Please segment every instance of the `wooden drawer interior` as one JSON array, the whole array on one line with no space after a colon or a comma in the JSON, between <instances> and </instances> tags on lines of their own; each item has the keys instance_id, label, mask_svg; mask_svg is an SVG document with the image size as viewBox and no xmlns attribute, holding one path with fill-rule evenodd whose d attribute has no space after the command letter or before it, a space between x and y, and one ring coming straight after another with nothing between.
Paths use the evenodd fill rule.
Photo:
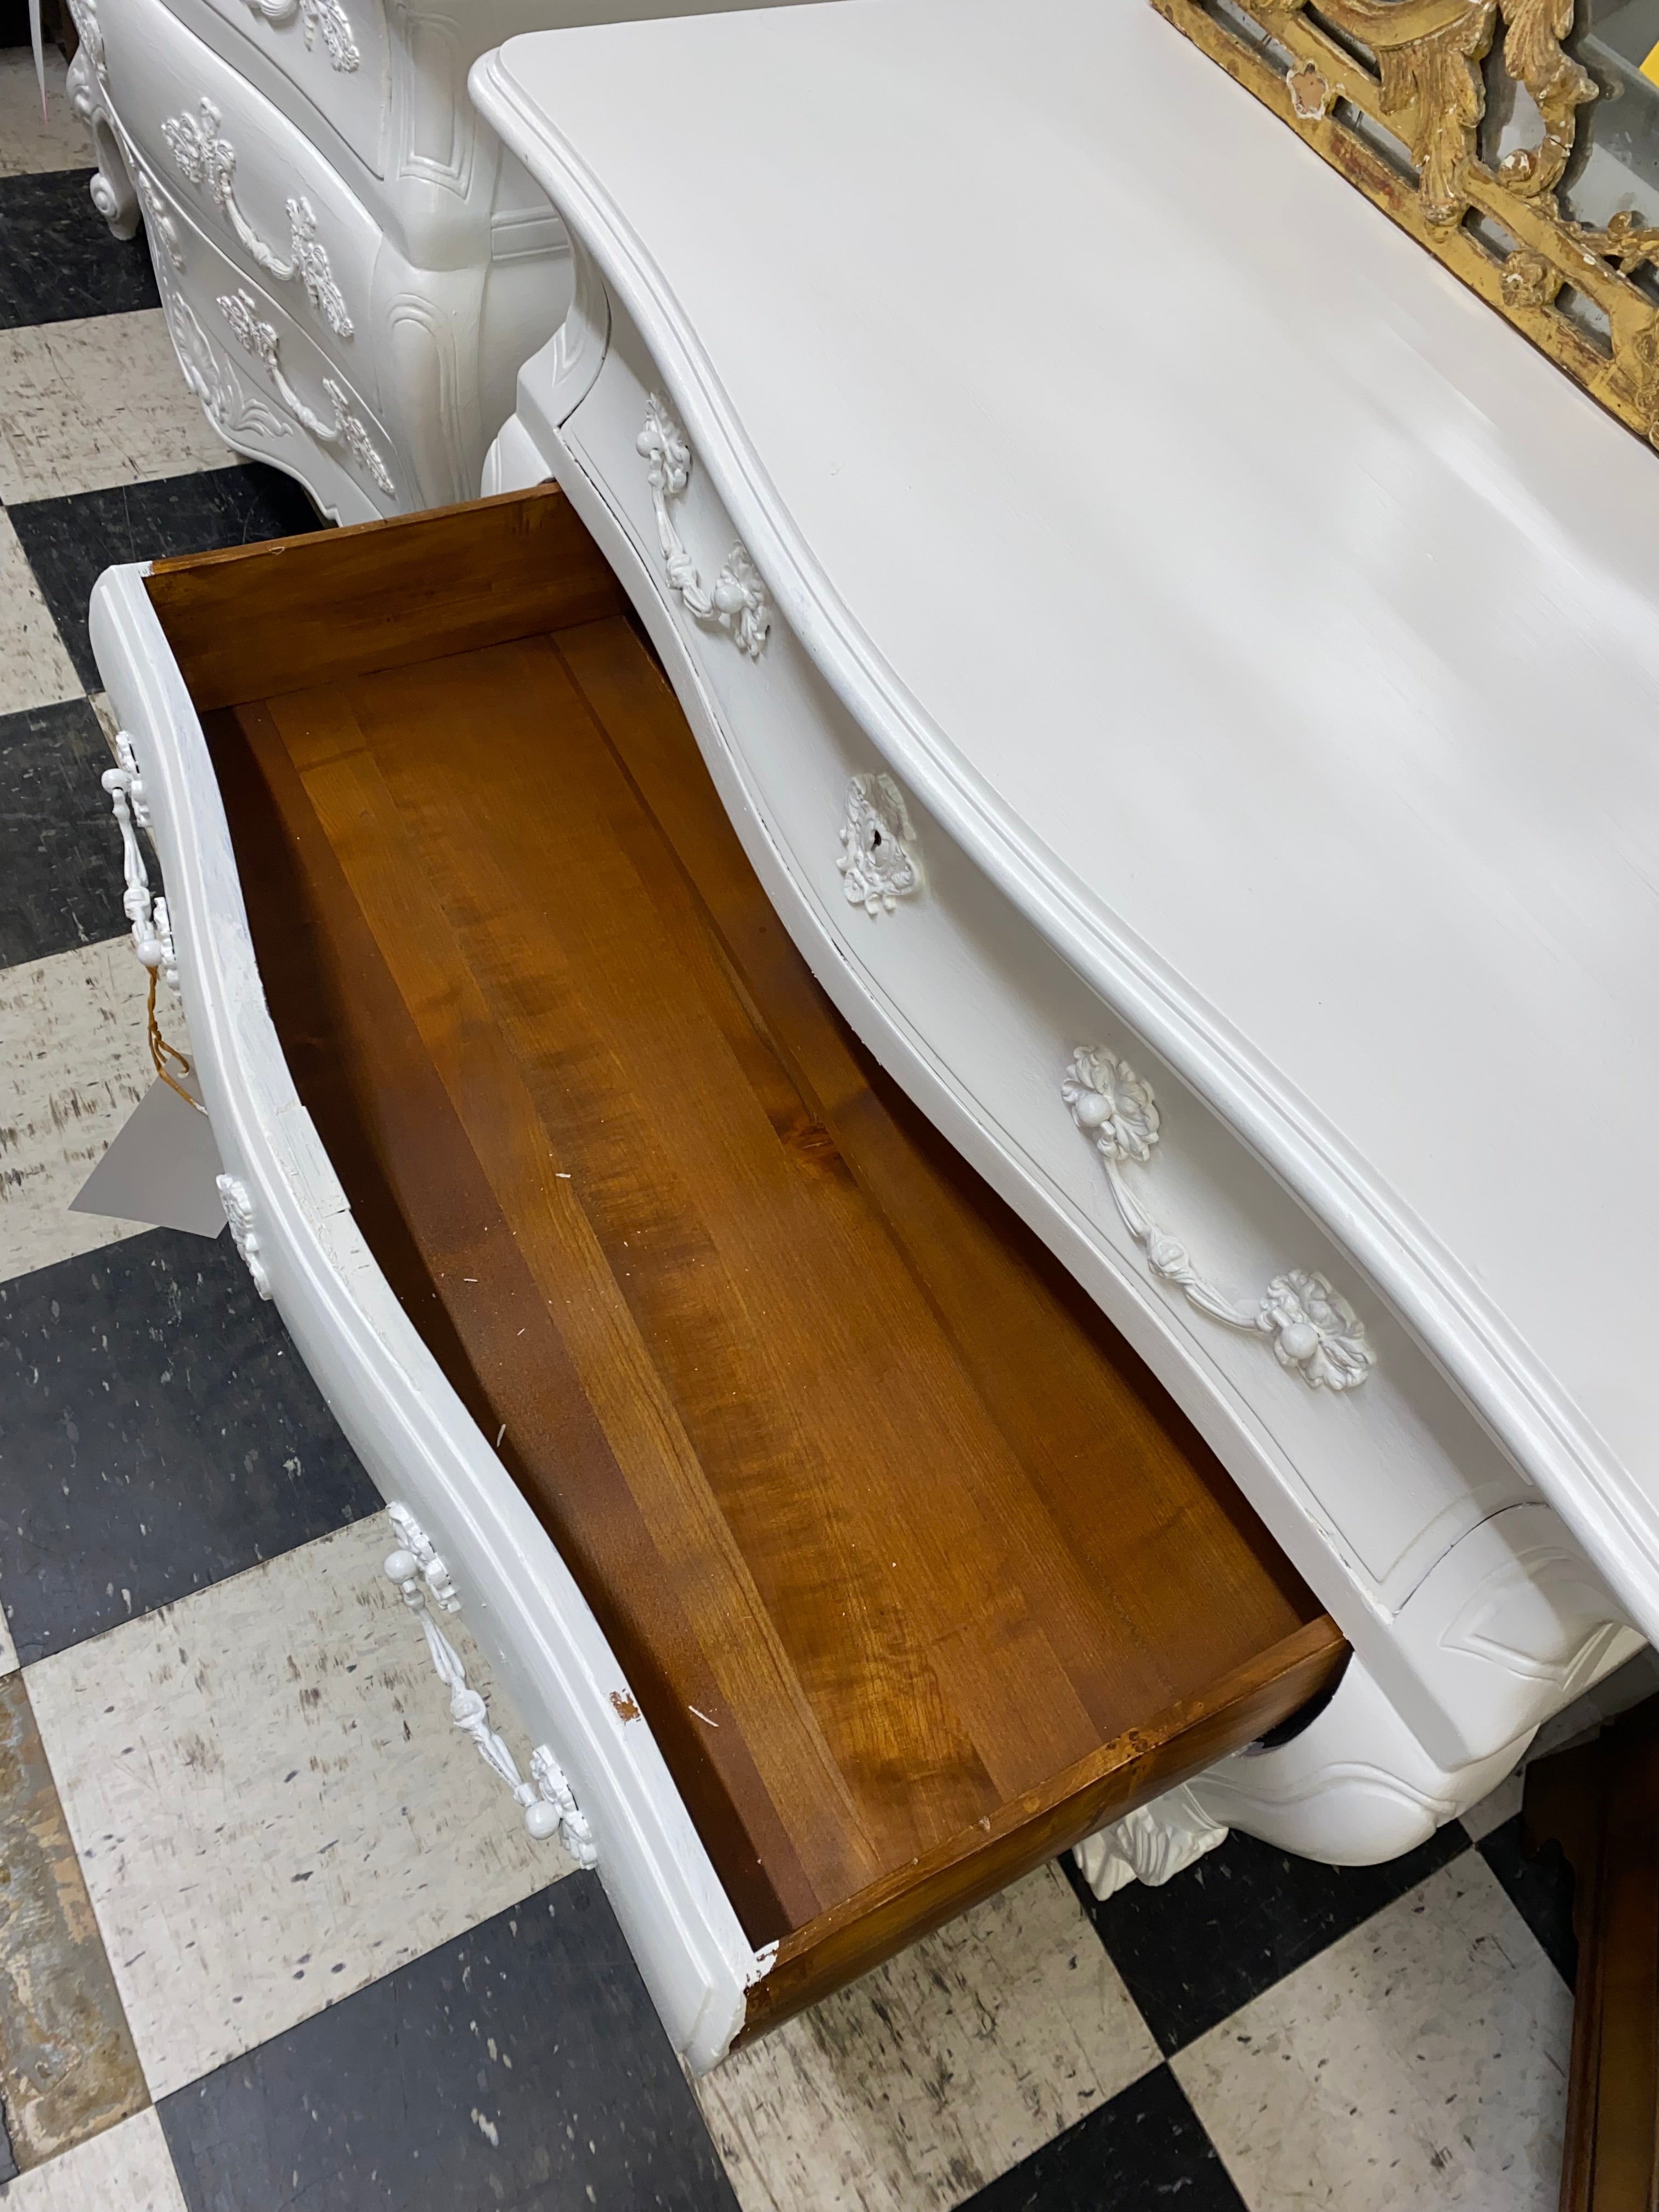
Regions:
<instances>
[{"instance_id":1,"label":"wooden drawer interior","mask_svg":"<svg viewBox=\"0 0 1659 2212\"><path fill-rule=\"evenodd\" d=\"M823 1993L1103 1824L1282 1721L1335 1679L1346 1647L1189 1425L1066 1272L890 1083L823 997L749 866L679 710L599 551L554 487L462 507L155 566L148 588L204 720L230 824L264 983L293 1076L387 1279L577 1577L616 1651L750 1940L782 1948L750 2001L751 2031Z\"/></svg>"}]
</instances>

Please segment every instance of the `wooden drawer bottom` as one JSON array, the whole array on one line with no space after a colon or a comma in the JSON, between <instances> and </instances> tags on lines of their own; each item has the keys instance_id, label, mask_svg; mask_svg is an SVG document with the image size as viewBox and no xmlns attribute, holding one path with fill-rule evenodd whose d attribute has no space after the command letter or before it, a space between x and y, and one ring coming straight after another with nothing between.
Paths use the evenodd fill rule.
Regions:
<instances>
[{"instance_id":1,"label":"wooden drawer bottom","mask_svg":"<svg viewBox=\"0 0 1659 2212\"><path fill-rule=\"evenodd\" d=\"M598 552L556 489L155 568L148 589L207 729L267 997L291 1072L376 1260L466 1407L567 1559L617 1656L750 1941L782 1949L750 1998L751 2033L857 1973L1040 1861L1275 1725L1334 1678L1346 1647L1192 1428L1060 1267L883 1076L832 1011L758 887L680 713Z\"/></svg>"}]
</instances>

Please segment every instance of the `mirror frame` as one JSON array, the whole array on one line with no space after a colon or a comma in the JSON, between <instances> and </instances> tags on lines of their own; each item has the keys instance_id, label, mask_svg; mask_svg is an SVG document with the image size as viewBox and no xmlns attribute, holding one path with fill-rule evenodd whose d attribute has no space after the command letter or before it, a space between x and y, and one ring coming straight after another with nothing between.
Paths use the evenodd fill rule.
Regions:
<instances>
[{"instance_id":1,"label":"mirror frame","mask_svg":"<svg viewBox=\"0 0 1659 2212\"><path fill-rule=\"evenodd\" d=\"M1152 0L1159 13L1294 129L1304 140L1626 424L1659 448L1659 301L1633 279L1639 270L1659 270L1659 231L1620 214L1602 230L1573 222L1558 204L1557 192L1574 150L1582 108L1599 95L1595 78L1564 49L1574 25L1576 0L1318 0L1316 15L1304 0ZM1486 67L1501 23L1503 65L1531 97L1541 125L1535 143L1511 150L1493 166L1480 159L1478 140L1488 100Z\"/></svg>"}]
</instances>

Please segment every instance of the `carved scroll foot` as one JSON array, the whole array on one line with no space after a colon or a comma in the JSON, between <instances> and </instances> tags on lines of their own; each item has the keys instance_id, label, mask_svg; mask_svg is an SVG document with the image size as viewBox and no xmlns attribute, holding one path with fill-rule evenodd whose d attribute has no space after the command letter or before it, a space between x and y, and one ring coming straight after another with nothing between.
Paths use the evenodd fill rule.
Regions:
<instances>
[{"instance_id":1,"label":"carved scroll foot","mask_svg":"<svg viewBox=\"0 0 1659 2212\"><path fill-rule=\"evenodd\" d=\"M1133 1881L1159 1887L1224 1842L1230 1831L1212 1822L1191 1789L1182 1784L1076 1845L1073 1856L1097 1899L1106 1899Z\"/></svg>"}]
</instances>

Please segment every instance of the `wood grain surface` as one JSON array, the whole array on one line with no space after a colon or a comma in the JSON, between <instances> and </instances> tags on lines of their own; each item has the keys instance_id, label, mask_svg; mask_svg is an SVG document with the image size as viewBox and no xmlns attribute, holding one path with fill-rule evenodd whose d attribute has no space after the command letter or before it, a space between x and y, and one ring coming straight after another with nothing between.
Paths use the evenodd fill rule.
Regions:
<instances>
[{"instance_id":1,"label":"wood grain surface","mask_svg":"<svg viewBox=\"0 0 1659 2212\"><path fill-rule=\"evenodd\" d=\"M1528 1852L1559 1843L1574 1874L1573 1923L1579 1947L1561 2190L1560 2212L1650 2212L1659 2201L1659 1699L1650 1699L1625 1714L1595 1741L1547 1757L1527 1768L1522 1838Z\"/></svg>"},{"instance_id":2,"label":"wood grain surface","mask_svg":"<svg viewBox=\"0 0 1659 2212\"><path fill-rule=\"evenodd\" d=\"M161 579L155 603L223 710L206 716L268 996L297 1084L388 1279L567 1558L615 1648L751 1940L787 1939L752 2018L777 2018L1289 1713L1332 1677L1346 1647L1188 1425L1065 1272L878 1072L819 992L744 860L670 689L626 617L551 617L516 563L580 579L592 549L557 494L539 493L535 530L507 526L511 501L356 532L402 532L396 560L413 571L417 529L432 529L433 571L415 588L434 656L396 655L365 617L365 667L284 665L276 634L246 657L247 691L221 696L236 654L203 641L182 568ZM297 607L315 538L289 547L282 590ZM319 561L315 624L349 572ZM374 562L354 556L366 592L385 596Z\"/></svg>"}]
</instances>

